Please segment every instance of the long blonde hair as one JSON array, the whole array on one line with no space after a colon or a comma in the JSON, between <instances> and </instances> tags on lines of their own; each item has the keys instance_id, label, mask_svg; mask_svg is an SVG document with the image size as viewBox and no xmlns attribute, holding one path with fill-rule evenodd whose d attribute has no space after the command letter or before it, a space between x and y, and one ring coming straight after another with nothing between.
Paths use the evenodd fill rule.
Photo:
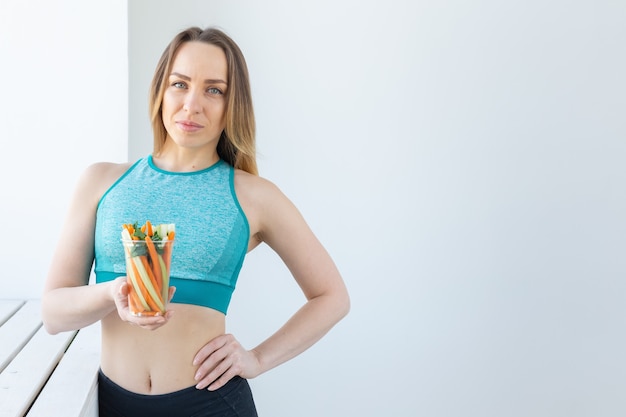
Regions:
<instances>
[{"instance_id":1,"label":"long blonde hair","mask_svg":"<svg viewBox=\"0 0 626 417\"><path fill-rule=\"evenodd\" d=\"M162 119L162 103L167 81L176 52L185 42L196 41L204 42L221 48L226 56L228 72L228 82L227 100L225 116L226 120L225 127L218 142L217 149L219 157L238 169L257 175L256 151L255 138L256 129L248 71L245 59L238 45L227 35L219 29L211 28L202 29L198 27L190 27L177 34L164 51L156 67L150 90L149 109L154 138L154 154L158 156L168 135Z\"/></svg>"}]
</instances>

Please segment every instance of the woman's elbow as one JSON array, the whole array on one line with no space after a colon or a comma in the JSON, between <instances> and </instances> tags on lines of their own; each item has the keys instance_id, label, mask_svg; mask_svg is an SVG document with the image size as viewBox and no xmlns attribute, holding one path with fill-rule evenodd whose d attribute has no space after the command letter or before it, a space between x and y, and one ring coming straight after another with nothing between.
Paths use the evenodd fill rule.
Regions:
<instances>
[{"instance_id":1,"label":"woman's elbow","mask_svg":"<svg viewBox=\"0 0 626 417\"><path fill-rule=\"evenodd\" d=\"M42 313L42 321L43 327L47 333L51 335L55 335L61 332L62 331L58 326L54 324L54 321L50 319L48 315L43 312Z\"/></svg>"},{"instance_id":2,"label":"woman's elbow","mask_svg":"<svg viewBox=\"0 0 626 417\"><path fill-rule=\"evenodd\" d=\"M54 335L59 333L63 331L55 322L53 318L54 314L50 311L54 309L50 305L51 301L48 294L44 294L42 298L41 316L43 327L48 334Z\"/></svg>"},{"instance_id":3,"label":"woman's elbow","mask_svg":"<svg viewBox=\"0 0 626 417\"><path fill-rule=\"evenodd\" d=\"M43 322L43 327L47 333L51 335L55 335L61 332L61 330L56 327L52 324L48 322L44 319Z\"/></svg>"},{"instance_id":4,"label":"woman's elbow","mask_svg":"<svg viewBox=\"0 0 626 417\"><path fill-rule=\"evenodd\" d=\"M350 312L351 306L351 302L350 297L346 289L343 289L336 297L336 310L337 321L341 320Z\"/></svg>"}]
</instances>

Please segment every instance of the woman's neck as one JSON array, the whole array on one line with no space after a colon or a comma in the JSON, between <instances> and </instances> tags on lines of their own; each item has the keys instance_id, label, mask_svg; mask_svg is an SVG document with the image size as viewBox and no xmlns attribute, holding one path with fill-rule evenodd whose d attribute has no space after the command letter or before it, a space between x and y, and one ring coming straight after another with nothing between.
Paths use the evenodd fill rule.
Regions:
<instances>
[{"instance_id":1,"label":"woman's neck","mask_svg":"<svg viewBox=\"0 0 626 417\"><path fill-rule=\"evenodd\" d=\"M166 143L161 151L152 155L154 164L158 167L164 170L174 172L191 172L201 170L210 167L220 160L219 156L215 148L196 148L192 149L175 146L170 146Z\"/></svg>"}]
</instances>

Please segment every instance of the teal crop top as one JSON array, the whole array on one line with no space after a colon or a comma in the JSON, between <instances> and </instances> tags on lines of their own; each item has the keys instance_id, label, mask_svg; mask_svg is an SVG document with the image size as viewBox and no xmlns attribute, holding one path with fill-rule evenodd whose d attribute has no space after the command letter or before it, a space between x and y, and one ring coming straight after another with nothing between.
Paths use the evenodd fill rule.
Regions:
<instances>
[{"instance_id":1,"label":"teal crop top","mask_svg":"<svg viewBox=\"0 0 626 417\"><path fill-rule=\"evenodd\" d=\"M137 222L141 224L148 220L153 224L175 223L176 236L172 254L170 285L177 287L172 303L191 304L208 307L226 314L248 247L249 235L249 224L236 196L234 188L234 168L222 160L203 170L183 173L165 171L154 166L152 155L139 160L104 193L97 207L95 232L95 267L96 282L106 282L126 274L125 267L124 251L121 241L122 224Z\"/></svg>"}]
</instances>

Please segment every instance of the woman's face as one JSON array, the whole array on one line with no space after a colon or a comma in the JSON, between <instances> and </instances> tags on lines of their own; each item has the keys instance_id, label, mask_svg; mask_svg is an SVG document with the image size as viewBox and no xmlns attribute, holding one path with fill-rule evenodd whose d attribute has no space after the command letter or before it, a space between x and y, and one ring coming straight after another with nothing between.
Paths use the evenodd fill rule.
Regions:
<instances>
[{"instance_id":1,"label":"woman's face","mask_svg":"<svg viewBox=\"0 0 626 417\"><path fill-rule=\"evenodd\" d=\"M176 145L187 148L194 148L215 147L225 126L225 116L227 84L227 64L225 55L222 49L213 45L202 42L186 42L179 49L175 56L170 74L166 74L168 84L164 92L162 107L163 122L168 134L168 139L172 140Z\"/></svg>"}]
</instances>

